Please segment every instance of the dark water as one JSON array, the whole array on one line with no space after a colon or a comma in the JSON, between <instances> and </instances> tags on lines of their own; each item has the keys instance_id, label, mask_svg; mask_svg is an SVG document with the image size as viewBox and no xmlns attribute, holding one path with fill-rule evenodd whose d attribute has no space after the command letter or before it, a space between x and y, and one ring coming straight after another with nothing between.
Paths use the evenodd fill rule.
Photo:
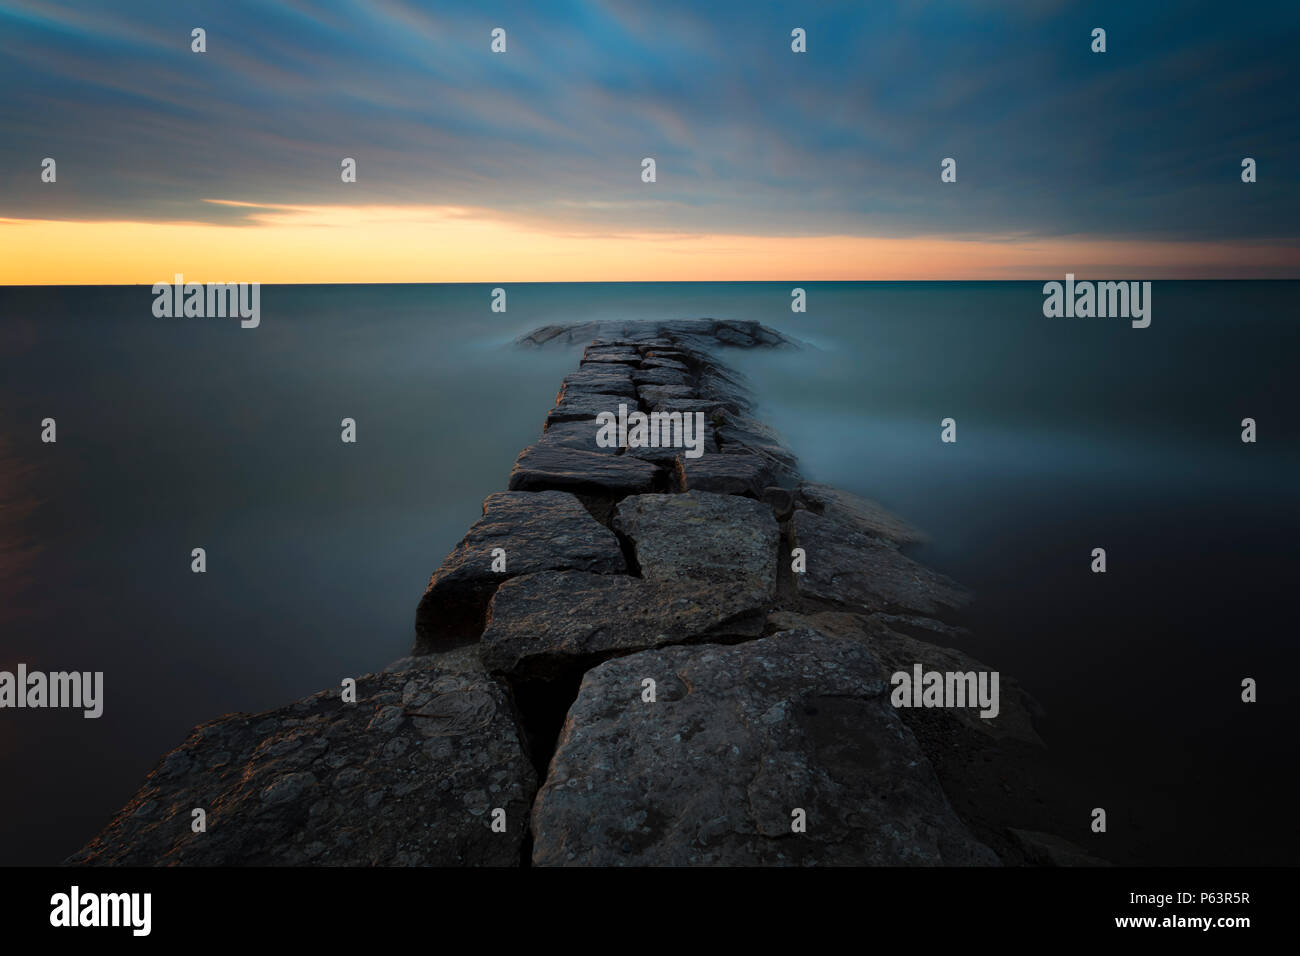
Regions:
<instances>
[{"instance_id":1,"label":"dark water","mask_svg":"<svg viewBox=\"0 0 1300 956\"><path fill-rule=\"evenodd\" d=\"M414 608L428 576L477 516L482 497L502 488L515 454L534 438L575 351L513 349L513 336L545 322L607 318L754 317L820 346L800 353L729 352L759 389L760 415L782 432L811 477L878 499L930 532L935 541L915 555L977 591L970 653L1020 680L1049 710L1043 736L1075 777L1081 843L1092 807L1109 809L1103 856L1135 863L1290 863L1296 856L1296 629L1289 597L1300 574L1297 283L1156 283L1152 327L1138 331L1121 319L1045 319L1039 283L809 284L809 313L789 312L789 284L513 285L507 314L490 312L488 286L264 287L260 329L225 319L154 319L148 287L0 290L0 669L105 670L106 714L94 722L72 712L0 710L0 864L54 863L77 848L130 796L161 753L181 742L192 725L231 711L262 711L384 665L410 647ZM1240 680L1259 679L1259 703L1240 703ZM1092 548L1107 548L1109 573L1089 573ZM40 419L57 419L58 444L40 443ZM341 418L357 419L358 444L339 441ZM957 419L957 444L938 441L943 417ZM1239 422L1258 420L1259 443L1242 444ZM193 547L207 549L208 573L190 573Z\"/></svg>"}]
</instances>

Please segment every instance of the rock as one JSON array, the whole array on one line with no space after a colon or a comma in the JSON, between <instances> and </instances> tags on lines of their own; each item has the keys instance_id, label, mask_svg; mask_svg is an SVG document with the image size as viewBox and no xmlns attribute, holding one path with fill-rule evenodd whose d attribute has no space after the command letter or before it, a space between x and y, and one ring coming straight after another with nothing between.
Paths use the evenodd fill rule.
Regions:
<instances>
[{"instance_id":1,"label":"rock","mask_svg":"<svg viewBox=\"0 0 1300 956\"><path fill-rule=\"evenodd\" d=\"M664 368L649 368L635 371L632 376L633 382L638 386L690 386L691 378L688 372Z\"/></svg>"},{"instance_id":2,"label":"rock","mask_svg":"<svg viewBox=\"0 0 1300 956\"><path fill-rule=\"evenodd\" d=\"M656 357L649 357L642 361L641 367L645 369L662 369L675 371L683 374L688 375L690 371L689 367L681 361L662 357L658 357L663 353L656 353Z\"/></svg>"},{"instance_id":3,"label":"rock","mask_svg":"<svg viewBox=\"0 0 1300 956\"><path fill-rule=\"evenodd\" d=\"M901 545L927 543L928 537L901 518L893 514L876 502L823 484L804 482L799 487L800 494L812 511L862 532Z\"/></svg>"},{"instance_id":4,"label":"rock","mask_svg":"<svg viewBox=\"0 0 1300 956\"><path fill-rule=\"evenodd\" d=\"M636 401L625 396L610 394L584 392L562 395L560 402L549 411L544 427L548 430L551 425L563 422L593 420L604 411L616 414L620 403L625 403L634 406Z\"/></svg>"},{"instance_id":5,"label":"rock","mask_svg":"<svg viewBox=\"0 0 1300 956\"><path fill-rule=\"evenodd\" d=\"M556 422L547 427L538 441L537 445L564 447L611 455L619 453L617 446L601 447L596 442L599 426L594 418L575 421Z\"/></svg>"},{"instance_id":6,"label":"rock","mask_svg":"<svg viewBox=\"0 0 1300 956\"><path fill-rule=\"evenodd\" d=\"M674 403L684 399L688 400L696 398L695 391L688 386L675 386L649 385L638 388L638 395L641 401L650 407L662 406L669 411L685 410L677 407Z\"/></svg>"},{"instance_id":7,"label":"rock","mask_svg":"<svg viewBox=\"0 0 1300 956\"><path fill-rule=\"evenodd\" d=\"M416 653L426 652L436 646L477 639L483 630L488 602L498 586L510 577L546 570L570 569L623 575L627 570L619 542L611 531L594 520L574 495L557 491L528 492L517 491L493 494L483 501L483 513L433 575L416 611ZM493 549L502 548L506 551L506 572L493 572Z\"/></svg>"},{"instance_id":8,"label":"rock","mask_svg":"<svg viewBox=\"0 0 1300 956\"><path fill-rule=\"evenodd\" d=\"M832 637L852 639L866 643L889 677L898 672L912 674L914 665L920 663L924 672L989 672L997 670L958 650L913 637L897 630L900 617L891 615L860 615L832 612L822 612L809 615L778 611L769 616L768 629L810 628ZM943 739L951 742L957 729L973 732L987 743L1015 741L1037 748L1046 747L1034 725L1044 714L1040 704L1007 675L999 673L999 713L997 717L982 718L977 707L912 709L899 715L906 719L918 716L956 725L943 730ZM934 628L928 631L935 639L952 630L939 622L929 622ZM908 618L914 630L921 631L920 618Z\"/></svg>"},{"instance_id":9,"label":"rock","mask_svg":"<svg viewBox=\"0 0 1300 956\"><path fill-rule=\"evenodd\" d=\"M726 404L716 400L681 398L675 398L667 402L653 404L649 406L651 411L691 413L698 411L705 413L706 421L713 425L718 418L717 424L721 424L723 414L727 409Z\"/></svg>"},{"instance_id":10,"label":"rock","mask_svg":"<svg viewBox=\"0 0 1300 956\"><path fill-rule=\"evenodd\" d=\"M196 728L182 746L168 755L106 828L66 862L78 865L146 866L165 865L234 866L338 865L343 866L518 866L536 777L503 688L480 671L463 673L427 666L358 678L356 704L342 704L338 688L322 692L286 707L254 716L235 714ZM206 809L206 833L193 833L191 825L193 808ZM490 827L493 808L505 809L506 833L494 833Z\"/></svg>"},{"instance_id":11,"label":"rock","mask_svg":"<svg viewBox=\"0 0 1300 956\"><path fill-rule=\"evenodd\" d=\"M560 325L547 325L521 336L516 339L516 344L538 347L552 341L563 334L567 327Z\"/></svg>"},{"instance_id":12,"label":"rock","mask_svg":"<svg viewBox=\"0 0 1300 956\"><path fill-rule=\"evenodd\" d=\"M750 452L761 456L771 463L776 470L792 471L797 465L797 459L782 443L780 436L772 429L744 414L729 411L724 414L722 423L717 426L718 442L725 450Z\"/></svg>"},{"instance_id":13,"label":"rock","mask_svg":"<svg viewBox=\"0 0 1300 956\"><path fill-rule=\"evenodd\" d=\"M777 486L771 486L764 489L759 499L770 507L777 521L783 522L792 517L795 505L795 499L794 492Z\"/></svg>"},{"instance_id":14,"label":"rock","mask_svg":"<svg viewBox=\"0 0 1300 956\"><path fill-rule=\"evenodd\" d=\"M685 456L685 447L670 446L654 447L650 445L634 448L626 448L624 454L651 461L670 472L676 471L676 459L680 456ZM721 453L712 428L706 423L704 430L704 439L701 449L703 456ZM698 433L694 430L695 426L692 421L692 438L693 442ZM658 410L672 413L668 409L664 408Z\"/></svg>"},{"instance_id":15,"label":"rock","mask_svg":"<svg viewBox=\"0 0 1300 956\"><path fill-rule=\"evenodd\" d=\"M806 550L808 571L794 576L799 595L870 611L913 612L933 617L960 607L968 602L970 596L951 580L920 565L900 553L892 544L860 532L853 527L805 510L797 510L792 519L796 545Z\"/></svg>"},{"instance_id":16,"label":"rock","mask_svg":"<svg viewBox=\"0 0 1300 956\"><path fill-rule=\"evenodd\" d=\"M626 351L611 351L589 352L580 360L580 366L585 367L600 364L618 364L635 366L640 364L641 358L640 353L631 350Z\"/></svg>"},{"instance_id":17,"label":"rock","mask_svg":"<svg viewBox=\"0 0 1300 956\"><path fill-rule=\"evenodd\" d=\"M715 334L716 338L724 344L742 347L749 347L754 345L754 339L749 335L744 332L730 328L723 327L718 329Z\"/></svg>"},{"instance_id":18,"label":"rock","mask_svg":"<svg viewBox=\"0 0 1300 956\"><path fill-rule=\"evenodd\" d=\"M557 397L557 401L562 399L566 394L589 393L617 394L634 397L636 393L630 372L630 366L620 365L610 365L604 366L588 365L565 377Z\"/></svg>"},{"instance_id":19,"label":"rock","mask_svg":"<svg viewBox=\"0 0 1300 956\"><path fill-rule=\"evenodd\" d=\"M444 671L460 673L480 673L484 671L477 644L469 644L446 650L420 655L413 655L398 659L383 668L383 673L391 673L423 668L437 668Z\"/></svg>"},{"instance_id":20,"label":"rock","mask_svg":"<svg viewBox=\"0 0 1300 956\"><path fill-rule=\"evenodd\" d=\"M657 362L672 362L687 368L699 362L698 353L688 351L672 346L655 346L651 345L643 350L644 361L643 365L647 367L654 367Z\"/></svg>"},{"instance_id":21,"label":"rock","mask_svg":"<svg viewBox=\"0 0 1300 956\"><path fill-rule=\"evenodd\" d=\"M629 456L652 462L667 471L672 471L675 467L676 458L681 453L681 449L670 447L641 447L628 449L623 453Z\"/></svg>"},{"instance_id":22,"label":"rock","mask_svg":"<svg viewBox=\"0 0 1300 956\"><path fill-rule=\"evenodd\" d=\"M509 476L508 489L515 491L565 490L576 493L618 497L652 491L664 473L652 463L628 455L610 455L597 451L584 451L577 448L539 443L524 450L517 459Z\"/></svg>"},{"instance_id":23,"label":"rock","mask_svg":"<svg viewBox=\"0 0 1300 956\"><path fill-rule=\"evenodd\" d=\"M596 341L603 347L633 343L672 343L673 347L705 347L720 343L781 348L800 348L800 342L755 321L719 320L708 318L665 321L605 320L562 325L556 324L548 325L521 336L516 340L518 344L530 346L549 344L571 345Z\"/></svg>"},{"instance_id":24,"label":"rock","mask_svg":"<svg viewBox=\"0 0 1300 956\"><path fill-rule=\"evenodd\" d=\"M667 585L639 578L578 572L548 572L515 578L500 586L491 601L488 623L479 645L485 667L518 679L550 680L576 668L586 668L615 654L668 644L751 637L762 633L766 599L759 591L726 591L707 585Z\"/></svg>"},{"instance_id":25,"label":"rock","mask_svg":"<svg viewBox=\"0 0 1300 956\"><path fill-rule=\"evenodd\" d=\"M1039 747L1045 746L1034 726L1034 719L1043 715L1042 707L1010 677L999 673L999 715L992 718L982 718L977 707L936 709L935 713L944 718L956 721L970 730L995 740L1012 739ZM878 658L890 673L905 672L912 675L914 665L920 663L924 671L957 672L992 672L996 669L956 649L936 645L911 637L870 620L869 641Z\"/></svg>"},{"instance_id":26,"label":"rock","mask_svg":"<svg viewBox=\"0 0 1300 956\"><path fill-rule=\"evenodd\" d=\"M649 581L671 585L707 583L731 591L752 592L751 602L761 603L775 595L777 555L780 530L769 508L756 501L724 494L692 492L681 494L638 495L624 499L617 507L612 526L631 541L642 578Z\"/></svg>"},{"instance_id":27,"label":"rock","mask_svg":"<svg viewBox=\"0 0 1300 956\"><path fill-rule=\"evenodd\" d=\"M758 498L766 487L774 483L775 474L768 462L758 455L745 453L730 454L707 454L695 459L688 459L681 455L677 460L677 471L681 486L688 491L704 491L732 495L743 495Z\"/></svg>"},{"instance_id":28,"label":"rock","mask_svg":"<svg viewBox=\"0 0 1300 956\"><path fill-rule=\"evenodd\" d=\"M890 705L879 667L863 644L796 630L734 646L667 647L607 661L586 674L566 720L548 776L538 794L533 813L534 865L997 865L997 856L971 836L949 805L926 758ZM641 701L645 678L656 680L656 702ZM806 832L791 831L796 808L806 813Z\"/></svg>"}]
</instances>

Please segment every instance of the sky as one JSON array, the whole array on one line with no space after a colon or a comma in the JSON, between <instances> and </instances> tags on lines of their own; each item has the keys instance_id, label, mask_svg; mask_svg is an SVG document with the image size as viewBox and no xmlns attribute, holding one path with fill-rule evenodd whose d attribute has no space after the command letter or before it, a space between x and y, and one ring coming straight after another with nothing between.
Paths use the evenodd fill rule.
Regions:
<instances>
[{"instance_id":1,"label":"sky","mask_svg":"<svg viewBox=\"0 0 1300 956\"><path fill-rule=\"evenodd\" d=\"M0 0L0 284L156 283L181 272L189 281L432 282L1060 278L1300 278L1300 68L1300 3L1263 3L860 0L856 3L622 2L417 3L412 0L194 0L86 2ZM1241 182L1242 158L1256 159L1257 182ZM1092 53L1093 28L1106 29L1106 53ZM941 182L941 161L956 159L956 182ZM193 28L206 30L206 53L191 51ZM807 53L792 52L792 29L805 30ZM341 181L342 159L356 160L356 182ZM643 158L655 158L656 182L642 182ZM56 160L56 182L41 181L44 158ZM493 29L505 30L506 52L491 51Z\"/></svg>"}]
</instances>

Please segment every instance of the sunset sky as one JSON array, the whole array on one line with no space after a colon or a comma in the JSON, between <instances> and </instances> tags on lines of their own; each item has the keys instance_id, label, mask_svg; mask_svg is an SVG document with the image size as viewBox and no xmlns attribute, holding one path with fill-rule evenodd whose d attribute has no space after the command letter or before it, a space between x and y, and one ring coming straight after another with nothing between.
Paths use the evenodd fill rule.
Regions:
<instances>
[{"instance_id":1,"label":"sunset sky","mask_svg":"<svg viewBox=\"0 0 1300 956\"><path fill-rule=\"evenodd\" d=\"M546 2L471 4L281 0L78 3L0 1L0 284L153 283L182 272L189 281L334 282L1053 278L1068 272L1101 278L1300 277L1300 113L1294 52L1300 37L1300 4L1276 2L1237 7L1196 3L924 2L825 4ZM1256 158L1259 182L1241 183L1241 159ZM207 29L207 53L191 53L191 28ZM957 159L957 183L940 182L942 158ZM792 28L806 29L808 53L790 52ZM641 182L641 158L656 158L658 182ZM340 182L342 158L356 158L357 183ZM1106 28L1108 52L1092 54L1090 32ZM507 53L490 52L492 28L506 29ZM42 158L57 160L57 183L41 182Z\"/></svg>"}]
</instances>

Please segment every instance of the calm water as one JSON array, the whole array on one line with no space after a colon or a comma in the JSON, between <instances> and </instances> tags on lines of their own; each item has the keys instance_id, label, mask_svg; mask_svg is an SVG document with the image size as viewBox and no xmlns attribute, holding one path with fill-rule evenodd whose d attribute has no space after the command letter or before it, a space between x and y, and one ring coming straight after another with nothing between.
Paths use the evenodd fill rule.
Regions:
<instances>
[{"instance_id":1,"label":"calm water","mask_svg":"<svg viewBox=\"0 0 1300 956\"><path fill-rule=\"evenodd\" d=\"M161 753L180 743L193 725L228 712L265 710L385 664L408 650L415 606L428 576L477 516L482 497L502 488L515 454L535 436L576 349L515 350L512 337L547 321L705 316L759 319L819 346L801 353L729 352L758 388L761 416L784 434L809 476L881 500L934 536L916 556L976 590L971 653L1020 680L1049 710L1044 736L1077 778L1081 827L1095 805L1109 808L1106 854L1130 862L1290 863L1296 854L1296 628L1288 597L1300 572L1299 338L1294 328L1300 283L1156 283L1152 327L1137 331L1120 319L1044 319L1040 283L809 284L809 313L789 313L789 284L511 285L508 314L490 312L488 286L264 287L260 329L226 319L154 319L148 287L0 290L0 668L105 670L106 714L95 722L64 711L0 711L0 864L54 863L81 846L133 792ZM1260 679L1260 703L1239 702L1241 677ZM1107 548L1109 573L1089 573L1091 548ZM1244 416L1260 422L1257 445L1238 440ZM358 444L339 442L341 418L358 420ZM957 419L958 443L940 444L939 420ZM58 444L40 443L42 418L58 419ZM207 549L208 573L190 573L191 548Z\"/></svg>"}]
</instances>

